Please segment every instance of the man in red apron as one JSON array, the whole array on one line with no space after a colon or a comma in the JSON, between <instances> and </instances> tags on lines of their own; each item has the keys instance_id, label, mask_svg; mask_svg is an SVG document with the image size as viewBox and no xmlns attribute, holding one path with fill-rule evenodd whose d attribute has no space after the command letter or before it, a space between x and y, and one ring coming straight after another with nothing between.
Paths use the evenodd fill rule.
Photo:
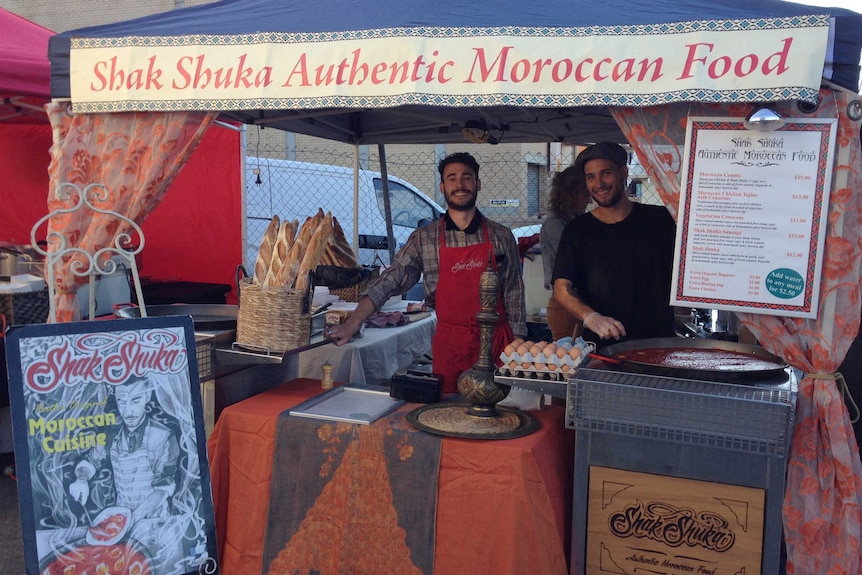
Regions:
<instances>
[{"instance_id":1,"label":"man in red apron","mask_svg":"<svg viewBox=\"0 0 862 575\"><path fill-rule=\"evenodd\" d=\"M476 207L477 195L481 188L476 160L470 154L458 153L444 158L438 166L441 178L440 189L446 200L447 210L441 221L416 230L395 257L391 266L374 281L360 299L355 310L343 325L332 327L327 336L340 345L346 343L365 321L372 314L393 295L404 293L423 278L426 304L436 309L438 323L432 345L434 372L444 375L444 393L457 392L457 377L465 370L471 368L478 358L480 340L479 327L475 316L480 309L479 280L490 259L492 267L497 271L501 290L497 302L498 321L494 335L493 356L498 358L504 346L517 336L526 337L526 320L523 283L517 245L509 229L484 217Z\"/></svg>"}]
</instances>

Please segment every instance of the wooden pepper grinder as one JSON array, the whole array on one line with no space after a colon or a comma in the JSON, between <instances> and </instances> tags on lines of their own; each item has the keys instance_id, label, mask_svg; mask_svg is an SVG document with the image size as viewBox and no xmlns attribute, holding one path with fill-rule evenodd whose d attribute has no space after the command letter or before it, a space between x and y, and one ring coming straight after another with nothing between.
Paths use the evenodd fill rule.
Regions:
<instances>
[{"instance_id":1,"label":"wooden pepper grinder","mask_svg":"<svg viewBox=\"0 0 862 575\"><path fill-rule=\"evenodd\" d=\"M333 389L333 385L332 372L333 367L328 361L322 365L323 377L321 381L321 388L325 390Z\"/></svg>"}]
</instances>

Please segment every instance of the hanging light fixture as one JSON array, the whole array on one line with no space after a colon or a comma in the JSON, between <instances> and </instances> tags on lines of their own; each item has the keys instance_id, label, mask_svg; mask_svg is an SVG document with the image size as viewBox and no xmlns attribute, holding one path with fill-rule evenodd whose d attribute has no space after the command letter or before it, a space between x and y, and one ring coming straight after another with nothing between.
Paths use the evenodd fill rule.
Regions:
<instances>
[{"instance_id":1,"label":"hanging light fixture","mask_svg":"<svg viewBox=\"0 0 862 575\"><path fill-rule=\"evenodd\" d=\"M466 140L475 144L480 144L487 143L490 138L490 133L486 121L479 119L481 120L468 120L462 129L462 133Z\"/></svg>"},{"instance_id":2,"label":"hanging light fixture","mask_svg":"<svg viewBox=\"0 0 862 575\"><path fill-rule=\"evenodd\" d=\"M743 122L745 129L762 132L766 132L779 129L785 125L786 120L783 116L773 109L767 106L762 106L753 111Z\"/></svg>"}]
</instances>

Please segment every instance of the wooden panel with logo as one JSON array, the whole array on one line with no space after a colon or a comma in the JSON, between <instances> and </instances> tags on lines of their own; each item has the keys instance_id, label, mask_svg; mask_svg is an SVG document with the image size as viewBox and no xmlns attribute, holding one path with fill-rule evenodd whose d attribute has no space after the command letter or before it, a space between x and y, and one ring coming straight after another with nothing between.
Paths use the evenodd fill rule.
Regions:
<instances>
[{"instance_id":1,"label":"wooden panel with logo","mask_svg":"<svg viewBox=\"0 0 862 575\"><path fill-rule=\"evenodd\" d=\"M586 560L588 573L630 575L638 573L664 573L668 575L738 573L757 575L761 573L765 491L760 489L601 467L590 466Z\"/></svg>"}]
</instances>

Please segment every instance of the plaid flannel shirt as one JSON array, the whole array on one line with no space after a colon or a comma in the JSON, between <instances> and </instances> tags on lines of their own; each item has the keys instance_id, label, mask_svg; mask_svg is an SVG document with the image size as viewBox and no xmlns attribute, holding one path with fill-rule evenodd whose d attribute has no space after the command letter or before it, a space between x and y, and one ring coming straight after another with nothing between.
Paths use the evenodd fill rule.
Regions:
<instances>
[{"instance_id":1,"label":"plaid flannel shirt","mask_svg":"<svg viewBox=\"0 0 862 575\"><path fill-rule=\"evenodd\" d=\"M458 230L448 213L444 214L446 247L462 247L485 242L481 224L485 220L496 258L499 280L509 323L515 336L525 337L527 333L526 324L525 297L520 258L515 240L510 229L483 216L479 211L465 231ZM439 274L439 252L441 227L439 222L434 222L413 232L400 251L396 254L391 266L372 282L363 294L369 296L377 310L392 296L405 293L424 276L425 301L428 306L435 307L435 297Z\"/></svg>"}]
</instances>

